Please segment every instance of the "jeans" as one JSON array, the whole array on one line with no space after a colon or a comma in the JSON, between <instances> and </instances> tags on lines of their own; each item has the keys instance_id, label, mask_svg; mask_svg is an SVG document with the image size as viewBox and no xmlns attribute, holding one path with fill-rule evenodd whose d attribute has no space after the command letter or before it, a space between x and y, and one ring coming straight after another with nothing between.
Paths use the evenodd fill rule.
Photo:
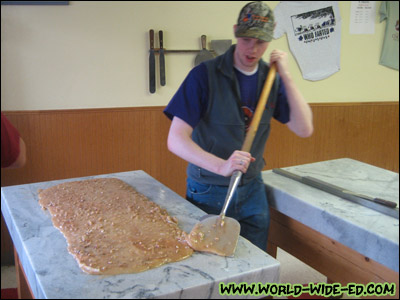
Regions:
<instances>
[{"instance_id":1,"label":"jeans","mask_svg":"<svg viewBox=\"0 0 400 300\"><path fill-rule=\"evenodd\" d=\"M269 209L265 187L260 173L254 180L242 186L238 186L227 209L226 216L231 217L239 221L241 228L240 235L247 239L262 250L266 251L270 218ZM218 215L220 214L227 194L228 186L222 186L199 183L188 177L187 184L186 199L207 213Z\"/></svg>"}]
</instances>

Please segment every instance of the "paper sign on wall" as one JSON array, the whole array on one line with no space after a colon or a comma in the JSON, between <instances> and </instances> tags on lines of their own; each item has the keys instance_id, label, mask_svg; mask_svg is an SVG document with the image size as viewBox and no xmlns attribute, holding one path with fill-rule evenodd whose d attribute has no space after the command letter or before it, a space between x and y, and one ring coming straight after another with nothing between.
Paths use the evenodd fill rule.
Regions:
<instances>
[{"instance_id":1,"label":"paper sign on wall","mask_svg":"<svg viewBox=\"0 0 400 300\"><path fill-rule=\"evenodd\" d=\"M376 1L352 1L351 4L350 28L350 34L374 34L375 30Z\"/></svg>"}]
</instances>

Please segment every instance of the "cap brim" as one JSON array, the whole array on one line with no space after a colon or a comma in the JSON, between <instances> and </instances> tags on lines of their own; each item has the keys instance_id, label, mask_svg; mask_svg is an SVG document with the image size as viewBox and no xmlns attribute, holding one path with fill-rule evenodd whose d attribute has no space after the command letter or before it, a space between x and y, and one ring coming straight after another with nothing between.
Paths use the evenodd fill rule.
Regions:
<instances>
[{"instance_id":1,"label":"cap brim","mask_svg":"<svg viewBox=\"0 0 400 300\"><path fill-rule=\"evenodd\" d=\"M272 31L269 33L266 32L261 30L249 30L251 29L241 30L240 29L235 32L235 37L246 37L259 39L264 41L268 42L272 41L273 37L273 31Z\"/></svg>"}]
</instances>

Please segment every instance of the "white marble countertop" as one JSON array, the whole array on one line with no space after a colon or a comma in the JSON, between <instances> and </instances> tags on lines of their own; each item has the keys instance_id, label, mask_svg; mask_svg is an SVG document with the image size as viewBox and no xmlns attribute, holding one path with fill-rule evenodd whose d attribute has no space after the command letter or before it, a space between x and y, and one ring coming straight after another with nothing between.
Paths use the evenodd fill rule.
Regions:
<instances>
[{"instance_id":1,"label":"white marble countertop","mask_svg":"<svg viewBox=\"0 0 400 300\"><path fill-rule=\"evenodd\" d=\"M89 275L81 271L76 261L68 252L65 238L52 224L49 213L42 210L38 202L37 191L64 182L100 177L111 177L118 178L126 182L168 211L170 215L178 218L180 228L188 233L203 214L205 213L142 171L127 172L22 185L1 188L1 209L23 267L34 295L37 298L150 298L224 298L219 293L219 283L243 282L254 283L278 283L280 267L279 262L240 236L234 257L228 258L210 254L196 252L189 258L181 261L164 265L141 273L110 276Z\"/></svg>"},{"instance_id":2,"label":"white marble countertop","mask_svg":"<svg viewBox=\"0 0 400 300\"><path fill-rule=\"evenodd\" d=\"M368 208L338 197L269 171L264 171L262 175L268 191L270 205L280 212L374 260L394 270L399 273L399 220ZM337 186L372 197L377 197L399 203L399 174L351 159L339 159L284 168L282 169L301 176L310 176Z\"/></svg>"}]
</instances>

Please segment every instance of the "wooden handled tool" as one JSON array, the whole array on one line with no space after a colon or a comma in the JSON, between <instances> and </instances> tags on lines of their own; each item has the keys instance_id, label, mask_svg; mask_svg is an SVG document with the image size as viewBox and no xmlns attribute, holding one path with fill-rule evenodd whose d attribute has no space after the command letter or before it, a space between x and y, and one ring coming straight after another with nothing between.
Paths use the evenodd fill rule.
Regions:
<instances>
[{"instance_id":1,"label":"wooden handled tool","mask_svg":"<svg viewBox=\"0 0 400 300\"><path fill-rule=\"evenodd\" d=\"M163 32L161 29L159 32L159 40L160 48L159 53L160 75L160 84L161 86L165 86L166 82L165 75L165 58L163 44Z\"/></svg>"},{"instance_id":2,"label":"wooden handled tool","mask_svg":"<svg viewBox=\"0 0 400 300\"><path fill-rule=\"evenodd\" d=\"M154 30L151 29L149 32L150 40L150 45L149 64L149 87L150 93L155 93L156 88L155 77L155 62L154 43Z\"/></svg>"}]
</instances>

